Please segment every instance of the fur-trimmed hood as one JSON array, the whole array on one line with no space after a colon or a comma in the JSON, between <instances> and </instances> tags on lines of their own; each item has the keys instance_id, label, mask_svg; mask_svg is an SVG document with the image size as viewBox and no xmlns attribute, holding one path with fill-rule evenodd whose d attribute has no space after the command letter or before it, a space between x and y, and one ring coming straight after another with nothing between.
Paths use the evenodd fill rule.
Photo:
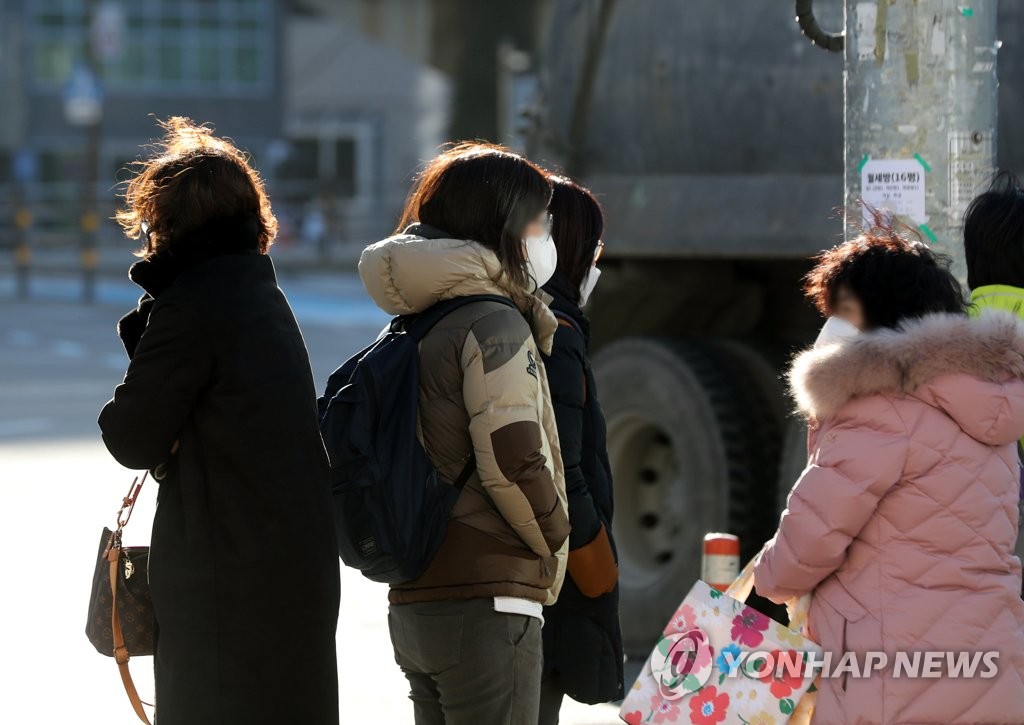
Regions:
<instances>
[{"instance_id":1,"label":"fur-trimmed hood","mask_svg":"<svg viewBox=\"0 0 1024 725\"><path fill-rule=\"evenodd\" d=\"M933 314L905 323L899 330L887 329L871 332L821 348L807 350L796 357L788 375L791 392L801 413L815 420L827 419L852 399L877 394L912 395L942 409L978 440L1011 442L1023 431L994 430L994 421L1005 421L1005 427L1013 427L1009 420L1018 418L1020 411L1002 411L1014 401L1003 393L1003 383L1013 378L1024 379L1024 324L1015 315L995 310L986 310L977 318L953 314ZM952 386L960 393L969 388L970 394L953 394ZM949 384L955 377L962 384L955 386ZM983 420L985 431L978 428Z\"/></svg>"}]
</instances>

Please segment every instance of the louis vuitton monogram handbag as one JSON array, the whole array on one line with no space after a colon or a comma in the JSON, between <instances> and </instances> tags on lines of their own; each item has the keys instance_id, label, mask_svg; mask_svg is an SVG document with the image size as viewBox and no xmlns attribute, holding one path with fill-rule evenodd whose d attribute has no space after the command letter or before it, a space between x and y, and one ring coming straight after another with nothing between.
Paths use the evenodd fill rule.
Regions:
<instances>
[{"instance_id":1,"label":"louis vuitton monogram handbag","mask_svg":"<svg viewBox=\"0 0 1024 725\"><path fill-rule=\"evenodd\" d=\"M89 640L102 655L114 656L127 694L136 713L143 723L150 723L131 676L128 663L130 655L152 655L154 651L154 628L155 624L148 580L149 547L122 547L122 532L129 519L148 472L134 480L117 513L115 532L104 526L93 578L86 629Z\"/></svg>"}]
</instances>

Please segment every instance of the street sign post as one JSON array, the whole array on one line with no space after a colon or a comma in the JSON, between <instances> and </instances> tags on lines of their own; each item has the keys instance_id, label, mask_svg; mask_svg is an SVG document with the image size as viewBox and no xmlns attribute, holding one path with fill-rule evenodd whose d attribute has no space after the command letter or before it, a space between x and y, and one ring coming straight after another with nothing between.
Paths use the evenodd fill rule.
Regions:
<instances>
[{"instance_id":1,"label":"street sign post","mask_svg":"<svg viewBox=\"0 0 1024 725\"><path fill-rule=\"evenodd\" d=\"M64 113L67 121L72 125L85 127L98 123L102 118L102 111L103 93L99 81L87 63L80 61L75 65L63 90Z\"/></svg>"}]
</instances>

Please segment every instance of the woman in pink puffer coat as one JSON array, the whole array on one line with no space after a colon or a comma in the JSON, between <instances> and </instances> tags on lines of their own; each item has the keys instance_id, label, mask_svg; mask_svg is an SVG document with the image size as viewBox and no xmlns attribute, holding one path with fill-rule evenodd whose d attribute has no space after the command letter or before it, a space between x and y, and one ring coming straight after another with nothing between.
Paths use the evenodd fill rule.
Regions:
<instances>
[{"instance_id":1,"label":"woman in pink puffer coat","mask_svg":"<svg viewBox=\"0 0 1024 725\"><path fill-rule=\"evenodd\" d=\"M1024 723L1024 603L1021 599L1021 562L1014 554L1020 481L1016 443L1024 431L1024 325L1011 315L992 311L975 320L964 315L961 293L941 262L925 247L878 229L823 254L808 278L807 291L823 313L853 322L852 330L796 357L789 375L793 395L809 423L810 462L790 494L776 534L759 556L754 575L757 592L776 601L813 591L808 623L811 636L838 662L843 652L857 652L860 671L868 651L886 652L888 665L866 677L823 677L813 722L828 725L848 723ZM941 677L893 677L896 652L998 652L996 677L983 678L984 660L973 677L953 678L943 664Z\"/></svg>"}]
</instances>

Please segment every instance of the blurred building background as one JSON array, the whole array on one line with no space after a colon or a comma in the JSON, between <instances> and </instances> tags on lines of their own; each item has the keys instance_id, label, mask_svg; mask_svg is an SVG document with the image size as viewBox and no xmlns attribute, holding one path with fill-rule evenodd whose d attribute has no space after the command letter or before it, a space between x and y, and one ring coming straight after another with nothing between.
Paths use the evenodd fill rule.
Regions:
<instances>
[{"instance_id":1,"label":"blurred building background","mask_svg":"<svg viewBox=\"0 0 1024 725\"><path fill-rule=\"evenodd\" d=\"M128 248L111 218L117 203L116 193L145 143L159 134L154 120L182 114L209 123L247 150L266 179L281 222L280 255L296 248L320 256L350 256L351 250L391 230L415 168L447 138L496 138L507 124L499 123L497 73L499 50L517 47L534 50L540 0L498 4L445 0L0 0L0 252L40 264L55 255L92 265L112 260L105 250Z\"/></svg>"}]
</instances>

